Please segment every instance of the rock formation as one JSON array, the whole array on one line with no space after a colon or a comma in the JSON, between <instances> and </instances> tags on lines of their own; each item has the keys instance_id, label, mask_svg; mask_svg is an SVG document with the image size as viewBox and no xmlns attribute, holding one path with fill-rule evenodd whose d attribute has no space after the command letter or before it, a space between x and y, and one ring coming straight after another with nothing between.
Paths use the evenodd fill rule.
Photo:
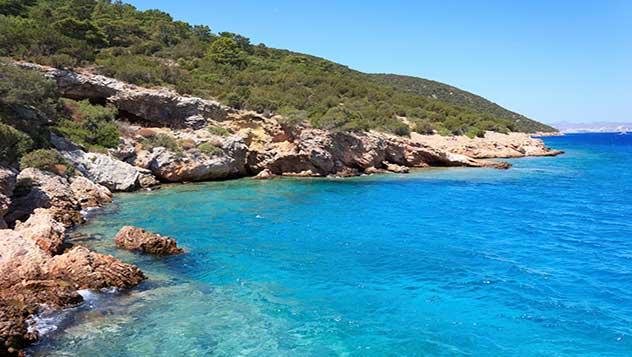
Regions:
<instances>
[{"instance_id":1,"label":"rock formation","mask_svg":"<svg viewBox=\"0 0 632 357\"><path fill-rule=\"evenodd\" d=\"M48 76L56 80L59 91L62 95L70 98L106 101L116 106L119 111L142 119L151 125L175 128L199 128L205 126L207 120L223 120L226 116L228 108L215 101L202 99L196 97L182 96L171 90L165 89L150 89L137 86L103 76L89 73L81 73L21 62L20 66L39 70Z\"/></svg>"},{"instance_id":2,"label":"rock formation","mask_svg":"<svg viewBox=\"0 0 632 357\"><path fill-rule=\"evenodd\" d=\"M78 289L98 289L111 287L124 288L133 287L145 279L143 273L135 266L123 263L113 257L99 254L78 246L65 253L61 252L65 227L53 219L54 215L49 210L37 209L25 223L18 223L15 230L0 230L0 355L6 356L20 355L24 347L38 338L37 331L30 331L28 318L45 308L50 309L60 309L78 304L83 300L77 292Z\"/></svg>"},{"instance_id":3,"label":"rock formation","mask_svg":"<svg viewBox=\"0 0 632 357\"><path fill-rule=\"evenodd\" d=\"M157 255L170 255L179 254L183 252L182 248L178 248L174 239L168 237L164 237L157 234L146 231L140 228L129 226L125 226L118 232L115 238L115 242L117 247L133 251Z\"/></svg>"}]
</instances>

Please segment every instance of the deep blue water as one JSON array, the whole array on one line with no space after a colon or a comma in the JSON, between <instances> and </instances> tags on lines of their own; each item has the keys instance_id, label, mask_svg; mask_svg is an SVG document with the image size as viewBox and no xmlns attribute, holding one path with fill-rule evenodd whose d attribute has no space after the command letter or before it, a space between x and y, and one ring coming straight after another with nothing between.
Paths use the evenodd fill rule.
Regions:
<instances>
[{"instance_id":1,"label":"deep blue water","mask_svg":"<svg viewBox=\"0 0 632 357\"><path fill-rule=\"evenodd\" d=\"M485 169L429 169L406 175L375 176L353 179L283 179L267 181L244 180L176 186L155 192L119 195L108 209L80 231L93 236L84 243L140 266L151 278L133 291L91 295L87 305L66 314L57 332L50 333L34 351L34 355L103 356L177 356L181 355L320 356L515 355L519 356L632 355L632 135L584 134L545 139L550 146L568 151L561 157L511 160L515 167L505 171ZM175 237L188 254L166 258L141 256L114 249L112 239L117 230L128 223Z\"/></svg>"}]
</instances>

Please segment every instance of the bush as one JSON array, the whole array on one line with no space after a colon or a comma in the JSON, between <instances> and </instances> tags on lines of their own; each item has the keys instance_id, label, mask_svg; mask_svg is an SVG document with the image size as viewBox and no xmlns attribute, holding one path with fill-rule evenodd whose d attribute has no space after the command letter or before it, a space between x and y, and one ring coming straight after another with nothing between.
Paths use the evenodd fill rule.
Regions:
<instances>
[{"instance_id":1,"label":"bush","mask_svg":"<svg viewBox=\"0 0 632 357\"><path fill-rule=\"evenodd\" d=\"M219 155L217 154L223 153L223 149L209 142L206 142L199 145L198 148L201 152L207 155L212 156Z\"/></svg>"},{"instance_id":2,"label":"bush","mask_svg":"<svg viewBox=\"0 0 632 357\"><path fill-rule=\"evenodd\" d=\"M61 120L55 127L56 131L73 142L94 151L103 151L107 148L113 148L117 147L120 141L120 136L118 125L113 121L116 116L117 112L116 108L109 106L92 105L88 100L76 101L65 99L64 104L67 114L71 116L74 120Z\"/></svg>"},{"instance_id":3,"label":"bush","mask_svg":"<svg viewBox=\"0 0 632 357\"><path fill-rule=\"evenodd\" d=\"M0 163L11 164L17 163L20 158L33 147L34 144L32 139L24 133L8 125L0 123Z\"/></svg>"},{"instance_id":4,"label":"bush","mask_svg":"<svg viewBox=\"0 0 632 357\"><path fill-rule=\"evenodd\" d=\"M472 139L476 137L484 137L485 133L485 131L477 127L470 127L467 131L465 135Z\"/></svg>"},{"instance_id":5,"label":"bush","mask_svg":"<svg viewBox=\"0 0 632 357\"><path fill-rule=\"evenodd\" d=\"M414 127L414 131L417 133L424 135L430 135L434 134L435 128L434 124L431 121L423 119L415 119L414 121L413 119Z\"/></svg>"},{"instance_id":6,"label":"bush","mask_svg":"<svg viewBox=\"0 0 632 357\"><path fill-rule=\"evenodd\" d=\"M141 140L141 144L145 150L150 150L157 147L163 147L175 153L180 154L182 153L182 150L175 138L169 135L163 133L159 133L154 136L146 137Z\"/></svg>"},{"instance_id":7,"label":"bush","mask_svg":"<svg viewBox=\"0 0 632 357\"><path fill-rule=\"evenodd\" d=\"M57 150L51 149L39 149L28 153L23 156L20 161L20 169L33 168L60 174L71 174L74 172L74 168L63 158Z\"/></svg>"},{"instance_id":8,"label":"bush","mask_svg":"<svg viewBox=\"0 0 632 357\"><path fill-rule=\"evenodd\" d=\"M213 134L211 135L224 136L228 136L230 133L228 129L219 126L213 125L209 125L207 129L209 133Z\"/></svg>"}]
</instances>

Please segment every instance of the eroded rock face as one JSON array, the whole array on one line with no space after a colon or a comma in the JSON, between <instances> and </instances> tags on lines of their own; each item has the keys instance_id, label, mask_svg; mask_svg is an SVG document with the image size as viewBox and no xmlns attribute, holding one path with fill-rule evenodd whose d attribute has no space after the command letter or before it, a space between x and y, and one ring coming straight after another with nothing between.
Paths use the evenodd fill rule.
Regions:
<instances>
[{"instance_id":1,"label":"eroded rock face","mask_svg":"<svg viewBox=\"0 0 632 357\"><path fill-rule=\"evenodd\" d=\"M0 356L20 355L24 347L38 338L37 331L29 331L28 318L37 313L45 306L49 309L59 309L79 304L82 300L81 296L77 293L77 289L96 289L112 287L129 288L139 283L145 278L142 272L134 266L123 263L112 257L92 252L82 247L76 247L64 254L52 256L50 248L55 245L47 243L57 241L62 234L63 226L51 220L52 215L45 210L36 210L35 214L24 224L19 224L16 230L0 230Z\"/></svg>"},{"instance_id":2,"label":"eroded rock face","mask_svg":"<svg viewBox=\"0 0 632 357\"><path fill-rule=\"evenodd\" d=\"M117 247L133 251L157 255L170 255L179 254L183 252L182 248L178 248L174 239L168 237L164 237L157 234L146 231L140 228L129 226L125 226L116 234L115 241Z\"/></svg>"},{"instance_id":3,"label":"eroded rock face","mask_svg":"<svg viewBox=\"0 0 632 357\"><path fill-rule=\"evenodd\" d=\"M70 187L83 210L90 208L101 207L112 201L112 194L107 187L97 184L84 177L78 176L70 179Z\"/></svg>"},{"instance_id":4,"label":"eroded rock face","mask_svg":"<svg viewBox=\"0 0 632 357\"><path fill-rule=\"evenodd\" d=\"M124 263L111 256L93 252L84 247L77 246L61 255L55 256L47 263L48 275L53 278L71 282L76 289L98 289L110 287L129 288L136 286L146 278L142 271L133 265Z\"/></svg>"},{"instance_id":5,"label":"eroded rock face","mask_svg":"<svg viewBox=\"0 0 632 357\"><path fill-rule=\"evenodd\" d=\"M49 209L36 209L26 222L16 222L15 231L25 239L34 242L41 250L50 255L60 254L63 249L65 227L54 219L54 215Z\"/></svg>"},{"instance_id":6,"label":"eroded rock face","mask_svg":"<svg viewBox=\"0 0 632 357\"><path fill-rule=\"evenodd\" d=\"M175 153L163 147L157 147L148 152L140 153L137 163L149 169L160 181L169 182L198 181L224 179L246 176L246 168L245 164L247 151L247 147L241 137L228 137L219 143L218 152L208 154L195 149L180 153Z\"/></svg>"},{"instance_id":7,"label":"eroded rock face","mask_svg":"<svg viewBox=\"0 0 632 357\"><path fill-rule=\"evenodd\" d=\"M85 72L80 73L52 68L29 63L18 63L18 65L38 70L55 79L59 90L62 95L72 98L106 100L116 106L120 112L128 113L156 126L166 126L172 128L199 128L204 126L209 119L216 120L225 120L228 108L215 101L179 95L174 91L166 89L153 89L140 87L110 78Z\"/></svg>"},{"instance_id":8,"label":"eroded rock face","mask_svg":"<svg viewBox=\"0 0 632 357\"><path fill-rule=\"evenodd\" d=\"M72 190L68 181L65 177L60 176L47 172L32 168L28 168L20 172L17 178L17 182L9 214L5 217L8 222L22 221L26 220L33 211L38 208L50 208L53 213L56 220L61 222L68 227L82 223L84 220L80 213L81 207Z\"/></svg>"},{"instance_id":9,"label":"eroded rock face","mask_svg":"<svg viewBox=\"0 0 632 357\"><path fill-rule=\"evenodd\" d=\"M106 187L112 191L131 191L138 187L139 171L131 165L116 158L105 154L95 153L87 153L72 143L60 137L53 134L50 140L64 158L70 162L80 173L90 180L98 184Z\"/></svg>"}]
</instances>

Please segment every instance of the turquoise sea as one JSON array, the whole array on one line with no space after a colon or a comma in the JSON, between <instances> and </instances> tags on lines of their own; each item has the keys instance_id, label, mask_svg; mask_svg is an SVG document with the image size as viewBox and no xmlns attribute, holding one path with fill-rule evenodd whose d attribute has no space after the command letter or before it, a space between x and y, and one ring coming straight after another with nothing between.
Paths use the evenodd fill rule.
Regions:
<instances>
[{"instance_id":1,"label":"turquoise sea","mask_svg":"<svg viewBox=\"0 0 632 357\"><path fill-rule=\"evenodd\" d=\"M117 195L112 205L79 230L81 243L141 266L150 279L132 291L85 293L86 305L39 321L52 330L29 352L36 356L417 356L429 355L524 356L632 356L632 135L586 134L544 139L550 146L567 151L562 157L513 159L514 168L507 170L449 168L421 170L409 175L370 176L352 179L282 179L266 181L244 180L172 186L154 192ZM115 250L112 238L121 226L132 224L176 238L187 254L162 259Z\"/></svg>"}]
</instances>

